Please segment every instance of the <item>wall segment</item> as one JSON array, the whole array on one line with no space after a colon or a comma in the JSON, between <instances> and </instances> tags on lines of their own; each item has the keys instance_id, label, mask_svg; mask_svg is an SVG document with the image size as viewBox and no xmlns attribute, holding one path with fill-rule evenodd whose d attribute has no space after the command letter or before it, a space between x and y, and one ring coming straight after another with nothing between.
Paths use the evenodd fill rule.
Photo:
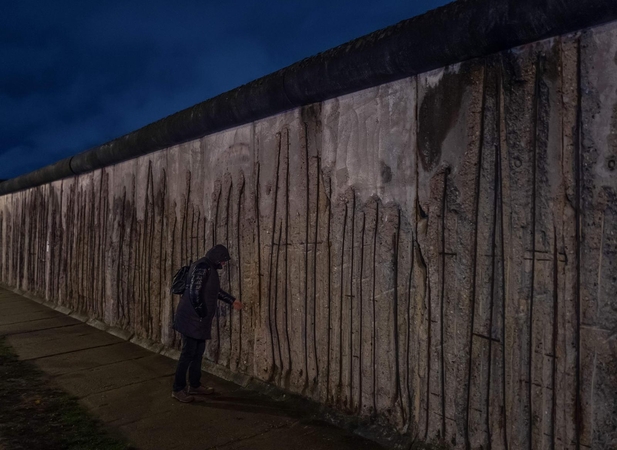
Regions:
<instances>
[{"instance_id":1,"label":"wall segment","mask_svg":"<svg viewBox=\"0 0 617 450\"><path fill-rule=\"evenodd\" d=\"M239 313L221 304L205 356L215 363L421 439L444 437L455 448L613 448L617 443L617 257L617 118L617 25L613 23L574 34L560 36L298 108L104 168L0 197L0 275L2 282L173 348L179 348L179 336L170 328L178 298L167 294L171 275L177 267L204 254L215 243L227 244L234 259L222 277L224 288L240 296L247 307Z\"/></svg>"}]
</instances>

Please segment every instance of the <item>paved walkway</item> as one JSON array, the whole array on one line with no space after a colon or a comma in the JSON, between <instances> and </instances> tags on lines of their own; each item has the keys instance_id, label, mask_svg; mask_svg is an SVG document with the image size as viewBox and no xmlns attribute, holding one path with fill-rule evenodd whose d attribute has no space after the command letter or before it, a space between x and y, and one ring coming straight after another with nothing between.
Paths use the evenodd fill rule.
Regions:
<instances>
[{"instance_id":1,"label":"paved walkway","mask_svg":"<svg viewBox=\"0 0 617 450\"><path fill-rule=\"evenodd\" d=\"M204 382L215 388L217 394L192 404L182 404L170 398L172 379L176 361L153 353L0 287L0 335L4 335L21 359L32 361L52 377L62 389L78 397L83 405L107 424L120 430L139 449L296 449L379 449L376 444L309 417L291 403L273 401L265 396L204 373Z\"/></svg>"}]
</instances>

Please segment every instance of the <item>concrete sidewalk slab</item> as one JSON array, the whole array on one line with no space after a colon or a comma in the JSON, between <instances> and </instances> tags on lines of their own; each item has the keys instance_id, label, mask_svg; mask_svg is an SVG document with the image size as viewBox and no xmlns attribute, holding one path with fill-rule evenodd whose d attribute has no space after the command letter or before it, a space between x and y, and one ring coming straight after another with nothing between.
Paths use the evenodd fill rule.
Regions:
<instances>
[{"instance_id":1,"label":"concrete sidewalk slab","mask_svg":"<svg viewBox=\"0 0 617 450\"><path fill-rule=\"evenodd\" d=\"M0 325L0 335L7 335L23 333L33 331L38 331L70 325L82 323L68 316L60 315L58 316L31 320L24 322L17 322L8 324Z\"/></svg>"},{"instance_id":2,"label":"concrete sidewalk slab","mask_svg":"<svg viewBox=\"0 0 617 450\"><path fill-rule=\"evenodd\" d=\"M119 342L119 343L107 346L86 349L37 359L36 364L44 371L52 375L61 375L85 369L89 369L123 361L150 356L153 354L142 348L127 342Z\"/></svg>"},{"instance_id":3,"label":"concrete sidewalk slab","mask_svg":"<svg viewBox=\"0 0 617 450\"><path fill-rule=\"evenodd\" d=\"M21 358L25 360L38 358L90 348L99 347L106 345L123 342L121 339L95 329L84 323L76 323L78 324L49 329L9 335L7 338L8 343L12 346ZM62 313L54 312L58 315Z\"/></svg>"},{"instance_id":4,"label":"concrete sidewalk slab","mask_svg":"<svg viewBox=\"0 0 617 450\"><path fill-rule=\"evenodd\" d=\"M93 394L120 388L127 385L138 383L161 377L171 377L174 372L174 367L169 367L166 371L154 370L143 362L149 359L150 365L155 364L155 360L161 357L157 355L146 356L146 357L134 360L127 360L86 369L74 371L57 377L56 381L62 389L80 398Z\"/></svg>"},{"instance_id":5,"label":"concrete sidewalk slab","mask_svg":"<svg viewBox=\"0 0 617 450\"><path fill-rule=\"evenodd\" d=\"M177 362L163 355L154 353L19 295L0 288L0 335L4 335L21 359L31 360L51 377L60 388L80 398L80 402L90 411L110 426L122 431L135 446L142 449L170 450L175 449L269 449L274 448L339 449L375 449L382 448L376 444L314 419L296 403L287 401L276 401L264 395L208 374L203 374L202 383L214 387L216 394L202 398L191 404L182 404L171 398L171 385Z\"/></svg>"},{"instance_id":6,"label":"concrete sidewalk slab","mask_svg":"<svg viewBox=\"0 0 617 450\"><path fill-rule=\"evenodd\" d=\"M14 313L7 312L0 314L0 325L14 324L29 321L41 319L48 318L58 317L59 312L41 306L42 310L34 310L30 312L20 312L16 314L12 311Z\"/></svg>"}]
</instances>

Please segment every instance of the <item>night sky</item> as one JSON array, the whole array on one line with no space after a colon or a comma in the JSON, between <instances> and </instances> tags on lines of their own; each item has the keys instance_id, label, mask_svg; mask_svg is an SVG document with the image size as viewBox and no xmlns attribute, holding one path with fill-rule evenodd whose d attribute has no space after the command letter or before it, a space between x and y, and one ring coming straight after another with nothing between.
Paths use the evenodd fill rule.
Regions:
<instances>
[{"instance_id":1,"label":"night sky","mask_svg":"<svg viewBox=\"0 0 617 450\"><path fill-rule=\"evenodd\" d=\"M11 178L106 142L152 122L312 55L450 2L446 0L381 0L241 1L101 1L25 1L4 2L0 16L0 178Z\"/></svg>"}]
</instances>

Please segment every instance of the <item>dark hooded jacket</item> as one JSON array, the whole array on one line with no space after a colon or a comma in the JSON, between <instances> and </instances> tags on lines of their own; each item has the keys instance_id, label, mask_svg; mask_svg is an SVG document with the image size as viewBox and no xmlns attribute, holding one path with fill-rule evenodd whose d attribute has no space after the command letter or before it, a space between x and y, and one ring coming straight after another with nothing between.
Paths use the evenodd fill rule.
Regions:
<instances>
[{"instance_id":1,"label":"dark hooded jacket","mask_svg":"<svg viewBox=\"0 0 617 450\"><path fill-rule=\"evenodd\" d=\"M174 320L174 329L182 334L195 339L206 340L211 338L211 331L212 321L216 313L218 299L231 305L236 300L233 296L220 289L220 282L218 270L222 268L221 262L229 261L230 257L227 248L222 245L217 245L207 252L206 256L192 263L188 275L188 283L179 303Z\"/></svg>"}]
</instances>

